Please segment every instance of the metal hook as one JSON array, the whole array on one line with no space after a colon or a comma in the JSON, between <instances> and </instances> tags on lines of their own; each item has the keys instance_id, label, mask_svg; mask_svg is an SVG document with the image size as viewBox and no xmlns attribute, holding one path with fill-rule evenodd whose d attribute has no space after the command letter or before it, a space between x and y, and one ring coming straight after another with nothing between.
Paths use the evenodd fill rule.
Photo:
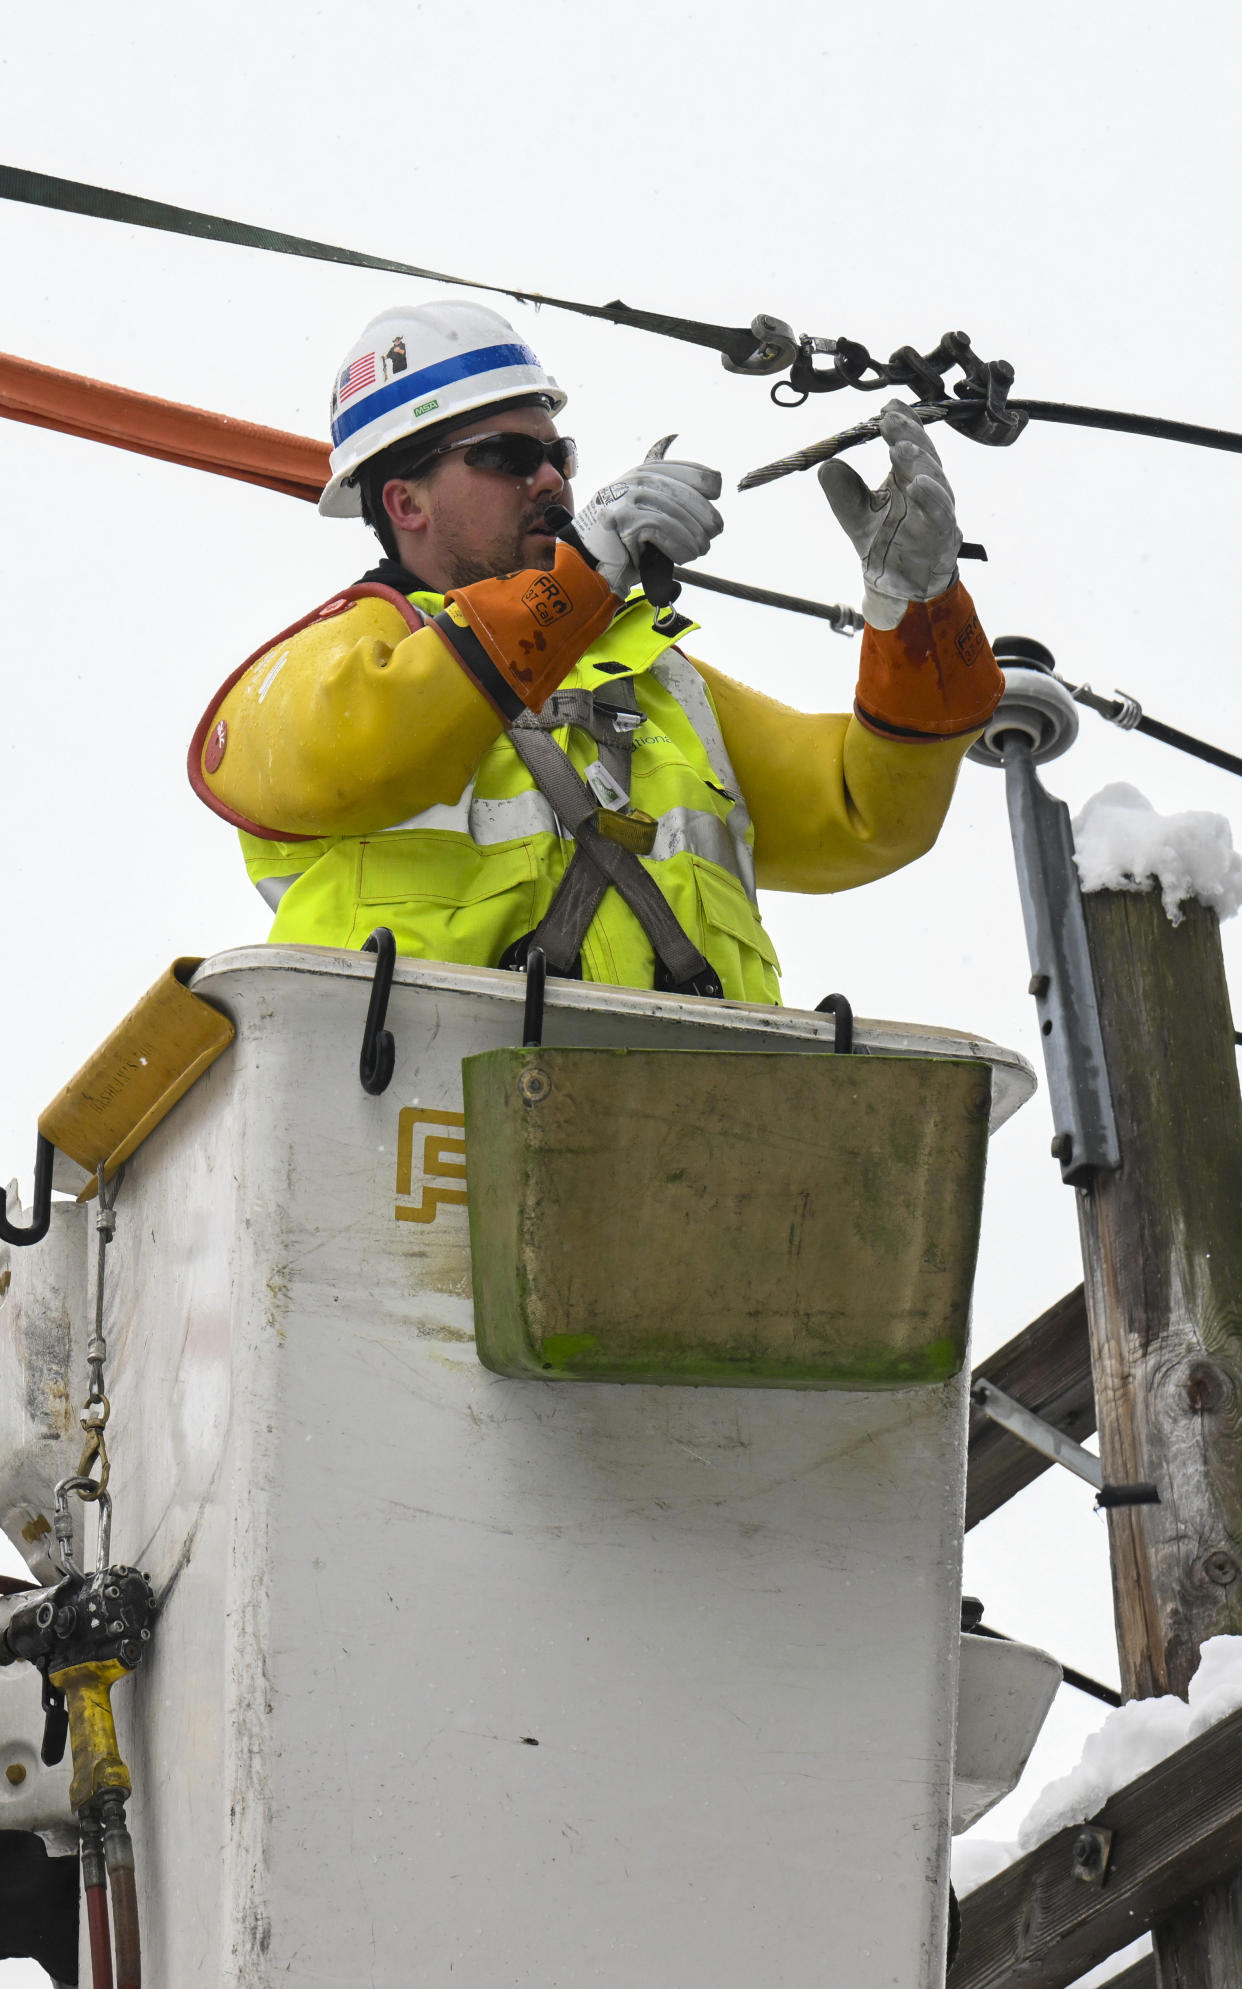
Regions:
<instances>
[{"instance_id":1,"label":"metal hook","mask_svg":"<svg viewBox=\"0 0 1242 1989\"><path fill-rule=\"evenodd\" d=\"M23 1246L36 1244L45 1237L50 1225L52 1204L51 1199L54 1144L40 1133L37 1142L31 1220L27 1225L17 1226L7 1221L7 1191L0 1187L0 1238L12 1245Z\"/></svg>"},{"instance_id":2,"label":"metal hook","mask_svg":"<svg viewBox=\"0 0 1242 1989\"><path fill-rule=\"evenodd\" d=\"M527 952L525 965L526 987L523 1022L523 1048L542 1047L546 975L546 957L542 947L532 945Z\"/></svg>"},{"instance_id":3,"label":"metal hook","mask_svg":"<svg viewBox=\"0 0 1242 1989\"><path fill-rule=\"evenodd\" d=\"M835 1019L835 1027L833 1048L834 1054L848 1055L853 1053L853 1013L851 1004L845 996L839 993L831 993L816 1005L816 1012L831 1013Z\"/></svg>"},{"instance_id":4,"label":"metal hook","mask_svg":"<svg viewBox=\"0 0 1242 1989\"><path fill-rule=\"evenodd\" d=\"M92 1500L98 1496L97 1488L91 1479L74 1474L59 1481L54 1488L54 1534L56 1543L52 1558L62 1575L82 1577L73 1557L74 1539L73 1520L69 1505L70 1492L76 1493L80 1499L86 1497Z\"/></svg>"},{"instance_id":5,"label":"metal hook","mask_svg":"<svg viewBox=\"0 0 1242 1989\"><path fill-rule=\"evenodd\" d=\"M395 1048L393 1036L384 1026L396 957L396 941L391 929L382 927L376 929L364 943L362 950L375 953L377 957L359 1063L359 1074L362 1087L369 1095L378 1095L384 1092L391 1081L395 1065Z\"/></svg>"},{"instance_id":6,"label":"metal hook","mask_svg":"<svg viewBox=\"0 0 1242 1989\"><path fill-rule=\"evenodd\" d=\"M798 342L789 323L767 314L758 314L751 322L749 337L755 342L747 350L744 336L735 341L733 353L721 352L722 366L731 373L760 376L783 370L794 358L798 348Z\"/></svg>"}]
</instances>

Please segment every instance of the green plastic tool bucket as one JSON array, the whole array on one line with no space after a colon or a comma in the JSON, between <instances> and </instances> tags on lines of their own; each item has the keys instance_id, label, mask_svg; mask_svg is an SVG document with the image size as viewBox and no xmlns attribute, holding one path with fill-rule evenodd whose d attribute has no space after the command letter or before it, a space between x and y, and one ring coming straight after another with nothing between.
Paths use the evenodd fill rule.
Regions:
<instances>
[{"instance_id":1,"label":"green plastic tool bucket","mask_svg":"<svg viewBox=\"0 0 1242 1989\"><path fill-rule=\"evenodd\" d=\"M669 1384L881 1389L945 1382L964 1363L984 1180L991 1076L982 1062L820 1054L543 1047L494 1050L463 1061L475 1318L479 1360L510 1377Z\"/></svg>"}]
</instances>

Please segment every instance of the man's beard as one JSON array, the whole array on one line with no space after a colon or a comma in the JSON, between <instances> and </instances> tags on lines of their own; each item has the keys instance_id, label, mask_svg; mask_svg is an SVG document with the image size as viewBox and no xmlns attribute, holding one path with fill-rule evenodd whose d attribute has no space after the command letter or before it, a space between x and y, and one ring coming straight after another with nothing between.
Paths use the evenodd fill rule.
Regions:
<instances>
[{"instance_id":1,"label":"man's beard","mask_svg":"<svg viewBox=\"0 0 1242 1989\"><path fill-rule=\"evenodd\" d=\"M495 544L484 552L451 542L444 547L444 558L449 577L449 587L455 589L531 567L533 563L524 551L527 534L542 524L546 506L539 506L532 509L521 521L517 532L511 540ZM543 570L550 570L554 562L556 542L548 539L544 548L544 557L536 563Z\"/></svg>"}]
</instances>

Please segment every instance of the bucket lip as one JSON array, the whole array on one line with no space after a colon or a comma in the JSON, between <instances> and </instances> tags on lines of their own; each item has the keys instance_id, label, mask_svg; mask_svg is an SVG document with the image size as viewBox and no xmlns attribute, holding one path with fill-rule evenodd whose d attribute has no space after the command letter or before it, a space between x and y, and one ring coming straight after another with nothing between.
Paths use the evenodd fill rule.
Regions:
<instances>
[{"instance_id":1,"label":"bucket lip","mask_svg":"<svg viewBox=\"0 0 1242 1989\"><path fill-rule=\"evenodd\" d=\"M692 1026L696 1037L711 1036L724 1048L731 1037L748 1036L747 1049L793 1050L802 1045L832 1050L836 1023L832 1014L736 1001L708 1000L603 984L549 979L546 1009L647 1019ZM1026 1057L975 1033L923 1024L855 1017L854 1054L922 1057L984 1062L993 1074L990 1131L995 1132L1037 1091L1037 1079ZM250 945L213 954L204 960L189 983L193 992L207 995L230 1014L233 996L247 1009L261 982L287 986L291 977L370 983L374 975L374 956L342 949L294 945ZM403 990L434 991L503 1003L514 1015L512 1042L520 1043L520 1014L526 994L523 976L503 970L398 957L394 971L392 1000Z\"/></svg>"}]
</instances>

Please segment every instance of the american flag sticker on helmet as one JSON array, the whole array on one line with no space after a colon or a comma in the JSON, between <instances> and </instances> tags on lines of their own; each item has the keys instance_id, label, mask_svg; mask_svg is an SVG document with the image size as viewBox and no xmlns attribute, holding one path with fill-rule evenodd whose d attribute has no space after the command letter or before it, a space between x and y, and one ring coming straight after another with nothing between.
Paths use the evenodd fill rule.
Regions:
<instances>
[{"instance_id":1,"label":"american flag sticker on helmet","mask_svg":"<svg viewBox=\"0 0 1242 1989\"><path fill-rule=\"evenodd\" d=\"M354 359L342 374L338 386L338 399L342 404L357 393L376 384L376 354L371 352Z\"/></svg>"}]
</instances>

